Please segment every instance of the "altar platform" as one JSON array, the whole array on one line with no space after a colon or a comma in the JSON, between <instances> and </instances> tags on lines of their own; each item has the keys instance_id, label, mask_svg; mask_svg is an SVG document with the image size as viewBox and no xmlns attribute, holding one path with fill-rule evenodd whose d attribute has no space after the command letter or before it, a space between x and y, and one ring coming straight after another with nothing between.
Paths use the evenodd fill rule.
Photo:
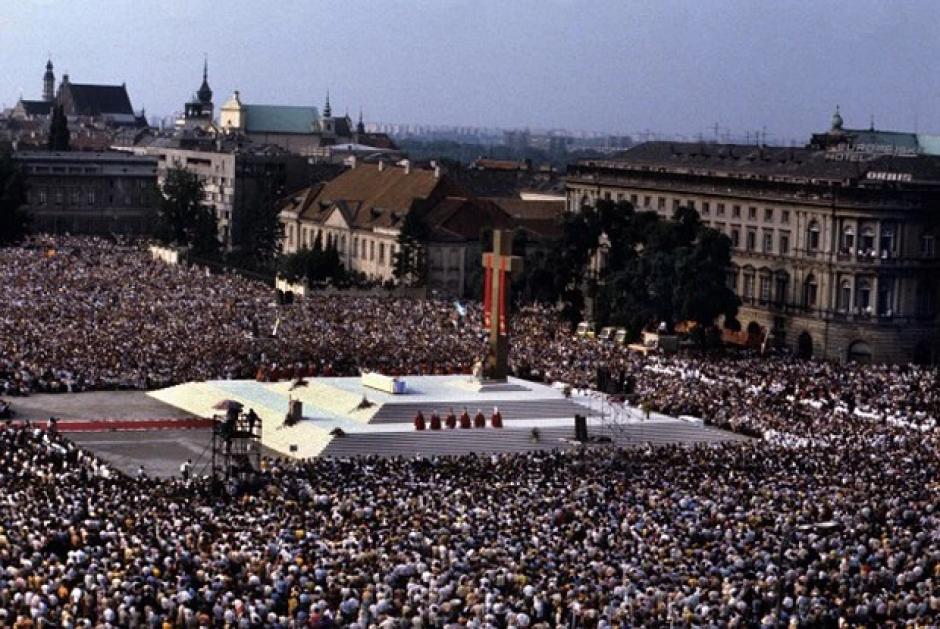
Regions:
<instances>
[{"instance_id":1,"label":"altar platform","mask_svg":"<svg viewBox=\"0 0 940 629\"><path fill-rule=\"evenodd\" d=\"M219 412L212 408L223 399L235 400L262 418L262 445L292 459L318 456L393 455L432 455L503 452L573 447L575 413L587 416L591 434L607 434L613 442L641 443L663 439L676 442L723 440L737 436L658 415L641 422L638 411L612 428L603 408L588 397L568 396L559 388L514 378L499 386L480 386L469 376L405 376L406 390L400 395L365 387L359 377L308 378L301 387L289 382L266 383L247 380L221 380L189 383L148 393L154 398L198 417L211 417ZM458 416L466 409L472 417L480 410L487 418L487 428L429 430L415 431L412 421L419 410L428 420L434 411L444 419L451 411ZM292 426L284 425L290 399L302 401L302 419ZM491 428L489 418L496 407L503 418L503 429ZM533 438L533 428L538 428L539 438ZM637 428L624 428L635 423ZM343 436L335 436L338 428Z\"/></svg>"}]
</instances>

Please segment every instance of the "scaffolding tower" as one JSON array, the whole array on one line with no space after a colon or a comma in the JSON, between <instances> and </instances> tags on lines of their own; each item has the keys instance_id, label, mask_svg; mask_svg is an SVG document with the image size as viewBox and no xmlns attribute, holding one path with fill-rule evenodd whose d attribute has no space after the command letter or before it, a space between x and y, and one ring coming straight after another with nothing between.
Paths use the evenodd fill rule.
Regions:
<instances>
[{"instance_id":1,"label":"scaffolding tower","mask_svg":"<svg viewBox=\"0 0 940 629\"><path fill-rule=\"evenodd\" d=\"M261 457L261 419L252 413L247 414L232 410L223 415L213 415L212 450L212 477L214 481L248 483L254 480L261 471L260 461Z\"/></svg>"}]
</instances>

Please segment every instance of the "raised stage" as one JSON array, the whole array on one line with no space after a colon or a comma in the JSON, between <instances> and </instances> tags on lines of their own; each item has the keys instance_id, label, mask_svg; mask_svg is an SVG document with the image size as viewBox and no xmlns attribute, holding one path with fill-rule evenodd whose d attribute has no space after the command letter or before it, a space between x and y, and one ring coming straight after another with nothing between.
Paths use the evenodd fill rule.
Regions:
<instances>
[{"instance_id":1,"label":"raised stage","mask_svg":"<svg viewBox=\"0 0 940 629\"><path fill-rule=\"evenodd\" d=\"M231 399L256 412L262 419L262 444L288 457L379 455L433 455L504 452L573 447L575 413L587 416L591 434L605 434L618 443L697 442L735 439L739 436L658 415L641 422L639 411L621 413L617 422L611 422L609 409L595 399L576 395L568 399L560 389L511 377L504 385L479 387L470 376L406 376L407 390L402 394L392 394L363 386L360 378L310 378L300 387L288 382L263 383L245 380L224 380L188 383L148 393L151 397L201 418L220 412L212 409L220 400ZM466 409L472 417L479 409L487 418L487 428L415 431L412 420L419 409L427 419L435 411L443 418L452 410L458 416ZM284 424L290 398L303 402L303 419L292 427ZM504 429L489 427L489 418L495 406L503 417ZM532 439L532 429L538 427L539 440ZM339 428L344 436L330 434Z\"/></svg>"}]
</instances>

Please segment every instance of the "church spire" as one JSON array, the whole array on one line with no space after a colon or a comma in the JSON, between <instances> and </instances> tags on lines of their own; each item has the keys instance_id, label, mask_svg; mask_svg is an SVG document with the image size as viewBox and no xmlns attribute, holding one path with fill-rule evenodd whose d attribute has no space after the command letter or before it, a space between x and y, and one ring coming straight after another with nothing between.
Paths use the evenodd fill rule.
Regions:
<instances>
[{"instance_id":1,"label":"church spire","mask_svg":"<svg viewBox=\"0 0 940 629\"><path fill-rule=\"evenodd\" d=\"M364 134L365 132L363 120L363 115L362 108L360 107L357 125L356 126L356 130L357 134Z\"/></svg>"},{"instance_id":2,"label":"church spire","mask_svg":"<svg viewBox=\"0 0 940 629\"><path fill-rule=\"evenodd\" d=\"M324 117L328 118L332 117L332 113L331 109L330 100L329 90L327 88L325 106L324 105L323 115Z\"/></svg>"},{"instance_id":3,"label":"church spire","mask_svg":"<svg viewBox=\"0 0 940 629\"><path fill-rule=\"evenodd\" d=\"M208 83L208 59L206 54L204 58L204 62L203 79L202 84L197 92L197 100L204 105L208 105L212 103L213 93Z\"/></svg>"},{"instance_id":4,"label":"church spire","mask_svg":"<svg viewBox=\"0 0 940 629\"><path fill-rule=\"evenodd\" d=\"M50 58L46 65L46 69L43 80L43 101L50 102L54 100L54 80L53 65Z\"/></svg>"}]
</instances>

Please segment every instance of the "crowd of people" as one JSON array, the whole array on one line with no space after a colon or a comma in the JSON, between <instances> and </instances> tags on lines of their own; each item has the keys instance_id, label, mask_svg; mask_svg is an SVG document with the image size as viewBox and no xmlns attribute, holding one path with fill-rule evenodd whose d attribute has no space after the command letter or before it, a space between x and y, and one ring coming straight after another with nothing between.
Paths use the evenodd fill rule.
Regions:
<instances>
[{"instance_id":1,"label":"crowd of people","mask_svg":"<svg viewBox=\"0 0 940 629\"><path fill-rule=\"evenodd\" d=\"M940 621L940 513L937 434L881 423L867 430L833 417L823 443L808 445L763 440L707 446L609 449L433 459L265 460L265 488L234 498L213 498L203 480L128 478L54 433L24 428L0 428L0 625L22 627L556 627L684 626L743 627L933 626Z\"/></svg>"},{"instance_id":2,"label":"crowd of people","mask_svg":"<svg viewBox=\"0 0 940 629\"><path fill-rule=\"evenodd\" d=\"M546 309L528 308L513 318L513 368L539 378L590 388L599 365L628 376L646 407L674 415L691 414L755 439L715 445L612 448L432 459L264 460L263 489L236 496L216 496L206 480L129 478L53 432L8 426L0 429L0 626L204 627L591 627L658 626L746 627L933 626L940 622L940 385L936 369L911 366L842 366L777 357L689 355L642 357L616 345L573 337ZM13 307L0 313L0 375L10 391L152 386L190 379L285 373L349 373L361 367L428 373L469 370L482 344L476 316L460 317L450 303L369 298L304 300L273 309L269 290L243 279L153 263L131 247L84 239L0 252L0 271ZM274 337L255 328L278 325Z\"/></svg>"}]
</instances>

